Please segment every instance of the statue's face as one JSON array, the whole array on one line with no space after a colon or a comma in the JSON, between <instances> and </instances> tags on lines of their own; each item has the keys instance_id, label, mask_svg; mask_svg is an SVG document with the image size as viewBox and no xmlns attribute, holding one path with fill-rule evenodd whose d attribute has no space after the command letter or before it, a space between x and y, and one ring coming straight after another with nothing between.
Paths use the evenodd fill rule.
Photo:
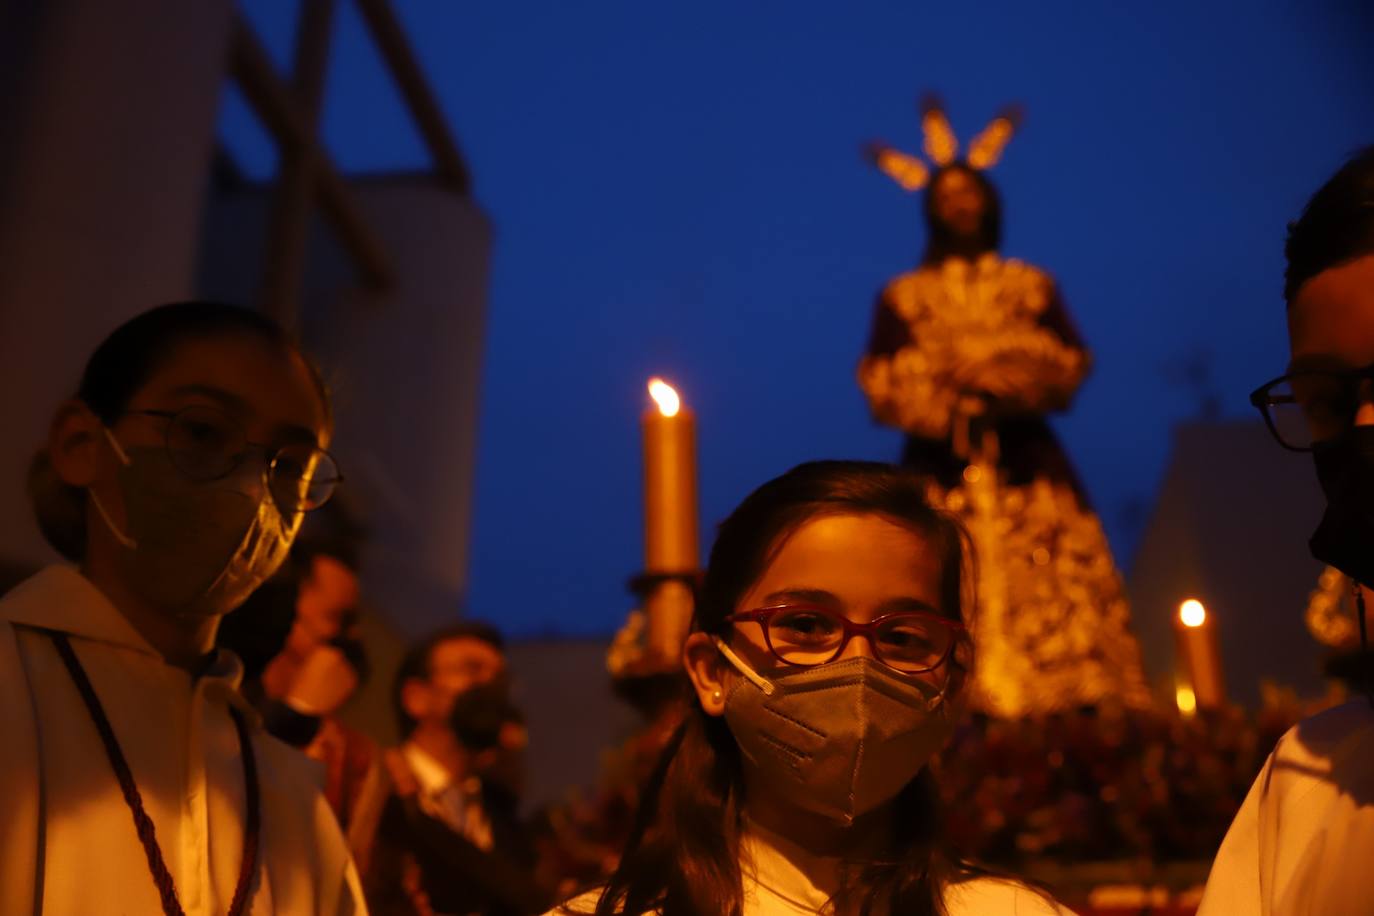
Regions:
<instances>
[{"instance_id":1,"label":"statue's face","mask_svg":"<svg viewBox=\"0 0 1374 916\"><path fill-rule=\"evenodd\" d=\"M938 221L958 236L967 238L976 234L982 225L987 205L982 189L972 176L965 170L955 168L943 172L936 180L931 190L934 212Z\"/></svg>"}]
</instances>

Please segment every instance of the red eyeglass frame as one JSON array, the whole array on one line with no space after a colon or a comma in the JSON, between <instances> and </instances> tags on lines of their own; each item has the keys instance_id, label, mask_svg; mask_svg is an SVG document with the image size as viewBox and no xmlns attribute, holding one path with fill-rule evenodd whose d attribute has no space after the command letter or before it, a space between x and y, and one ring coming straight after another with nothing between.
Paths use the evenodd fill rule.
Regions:
<instances>
[{"instance_id":1,"label":"red eyeglass frame","mask_svg":"<svg viewBox=\"0 0 1374 916\"><path fill-rule=\"evenodd\" d=\"M882 615L865 624L855 622L831 609L813 605L785 604L732 613L725 618L729 623L754 622L760 625L767 648L778 661L792 667L812 667L832 662L842 654L851 638L861 635L867 639L876 659L894 670L904 674L922 674L939 669L948 659L957 645L959 635L968 633L968 627L963 623L937 613L916 611L900 611ZM883 659L881 650L872 635L880 625L895 618L919 618L936 621L954 632L955 636L938 660L928 667L912 670L898 668ZM833 655L824 661L807 664L786 660L772 645L768 623L779 611L807 611L821 614L840 623L843 630L843 636Z\"/></svg>"}]
</instances>

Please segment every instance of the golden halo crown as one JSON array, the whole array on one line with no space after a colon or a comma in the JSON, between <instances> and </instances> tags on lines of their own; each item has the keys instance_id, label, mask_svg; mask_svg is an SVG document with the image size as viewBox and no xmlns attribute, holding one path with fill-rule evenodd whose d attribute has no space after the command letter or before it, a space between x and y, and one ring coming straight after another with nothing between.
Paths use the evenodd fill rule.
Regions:
<instances>
[{"instance_id":1,"label":"golden halo crown","mask_svg":"<svg viewBox=\"0 0 1374 916\"><path fill-rule=\"evenodd\" d=\"M937 171L958 162L959 143L937 96L926 94L920 104L925 156ZM970 143L963 164L976 171L982 171L995 166L1020 123L1021 113L1017 106L1007 106ZM882 142L869 143L865 150L869 160L905 190L916 191L926 187L934 171L925 161Z\"/></svg>"}]
</instances>

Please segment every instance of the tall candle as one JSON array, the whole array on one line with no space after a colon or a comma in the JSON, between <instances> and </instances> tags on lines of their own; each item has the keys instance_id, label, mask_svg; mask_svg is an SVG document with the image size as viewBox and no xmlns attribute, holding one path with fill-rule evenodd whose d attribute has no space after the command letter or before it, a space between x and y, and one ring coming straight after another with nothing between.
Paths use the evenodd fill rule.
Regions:
<instances>
[{"instance_id":1,"label":"tall candle","mask_svg":"<svg viewBox=\"0 0 1374 916\"><path fill-rule=\"evenodd\" d=\"M651 574L696 572L699 564L694 417L684 406L676 390L657 377L649 382L649 392L655 403L643 416L645 533L645 571ZM693 608L693 593L685 582L671 581L660 584L646 597L647 646L661 661L675 666L690 625Z\"/></svg>"},{"instance_id":2,"label":"tall candle","mask_svg":"<svg viewBox=\"0 0 1374 916\"><path fill-rule=\"evenodd\" d=\"M1198 709L1214 709L1223 707L1226 702L1223 674L1215 623L1203 604L1194 598L1181 603L1175 622L1176 637L1181 665Z\"/></svg>"}]
</instances>

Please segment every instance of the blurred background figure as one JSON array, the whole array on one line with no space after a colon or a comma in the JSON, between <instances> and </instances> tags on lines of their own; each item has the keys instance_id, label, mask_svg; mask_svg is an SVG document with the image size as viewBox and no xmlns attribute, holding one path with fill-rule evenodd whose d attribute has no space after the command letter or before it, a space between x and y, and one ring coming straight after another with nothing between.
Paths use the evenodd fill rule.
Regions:
<instances>
[{"instance_id":1,"label":"blurred background figure","mask_svg":"<svg viewBox=\"0 0 1374 916\"><path fill-rule=\"evenodd\" d=\"M876 165L909 192L929 187L923 199L927 236L921 265L889 282L878 299L867 349L857 373L875 419L907 433L901 461L927 478L931 501L963 518L975 541L980 561L978 633L980 663L975 675L974 703L999 716L1035 714L1110 700L1141 707L1150 703L1123 585L1104 531L1047 418L1067 408L1089 370L1090 357L1052 277L1034 266L1001 256L1002 212L998 194L985 172L999 161L1020 117L1013 109L1000 114L962 151L938 101L928 96L923 105L922 125L930 164L880 144L869 150Z\"/></svg>"},{"instance_id":2,"label":"blurred background figure","mask_svg":"<svg viewBox=\"0 0 1374 916\"><path fill-rule=\"evenodd\" d=\"M359 560L364 532L340 501L322 509L308 520L283 569L245 602L222 626L217 643L238 653L245 666L244 693L262 714L268 731L323 765L325 794L360 862L376 825L377 815L358 817L358 804L369 784L380 780L380 753L373 739L340 720L338 713L370 676L367 653L355 630L360 605Z\"/></svg>"},{"instance_id":3,"label":"blurred background figure","mask_svg":"<svg viewBox=\"0 0 1374 916\"><path fill-rule=\"evenodd\" d=\"M403 661L395 682L396 713L403 744L384 755L389 783L374 847L366 865L369 902L375 913L471 913L496 916L541 912L549 901L536 882L533 849L518 813L526 738L522 716L511 700L503 639L495 629L480 623L464 623L437 632L411 650Z\"/></svg>"}]
</instances>

